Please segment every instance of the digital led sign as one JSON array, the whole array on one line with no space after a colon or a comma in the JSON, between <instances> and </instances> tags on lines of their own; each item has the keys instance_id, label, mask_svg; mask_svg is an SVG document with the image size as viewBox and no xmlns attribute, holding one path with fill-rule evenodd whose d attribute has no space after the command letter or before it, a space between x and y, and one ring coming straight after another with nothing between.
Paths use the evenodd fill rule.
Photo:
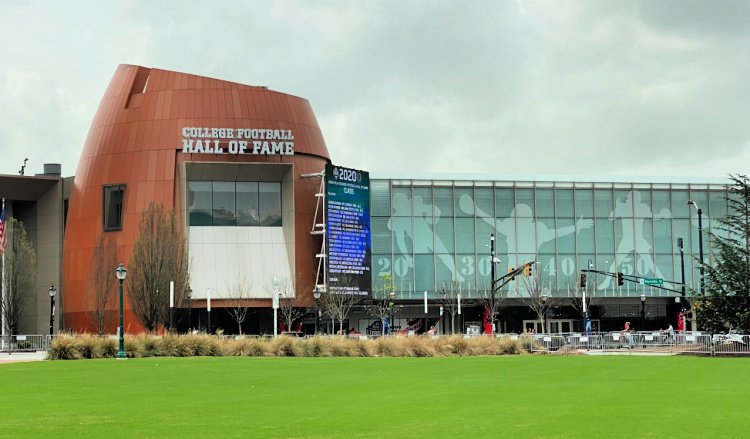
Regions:
<instances>
[{"instance_id":1,"label":"digital led sign","mask_svg":"<svg viewBox=\"0 0 750 439\"><path fill-rule=\"evenodd\" d=\"M331 293L363 295L369 294L371 286L371 244L370 211L369 176L367 172L327 164L325 172L326 176L326 206L327 272L328 288Z\"/></svg>"}]
</instances>

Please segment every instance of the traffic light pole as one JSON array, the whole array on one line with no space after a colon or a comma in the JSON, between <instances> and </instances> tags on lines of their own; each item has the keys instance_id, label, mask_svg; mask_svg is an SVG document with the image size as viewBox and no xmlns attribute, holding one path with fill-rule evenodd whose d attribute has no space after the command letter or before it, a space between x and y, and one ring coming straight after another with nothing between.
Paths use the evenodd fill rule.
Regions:
<instances>
[{"instance_id":1,"label":"traffic light pole","mask_svg":"<svg viewBox=\"0 0 750 439\"><path fill-rule=\"evenodd\" d=\"M646 279L648 278L634 275L624 274L620 272L615 273L611 272L607 272L599 270L589 269L582 269L581 272L584 273L592 273L599 274L612 277L619 279L620 278L625 281L625 280L630 282L637 283L642 279ZM672 292L678 293L682 294L682 290L678 290L670 288L665 287L660 285L649 285L650 287ZM684 286L684 282L672 281L664 281L667 283L675 284Z\"/></svg>"}]
</instances>

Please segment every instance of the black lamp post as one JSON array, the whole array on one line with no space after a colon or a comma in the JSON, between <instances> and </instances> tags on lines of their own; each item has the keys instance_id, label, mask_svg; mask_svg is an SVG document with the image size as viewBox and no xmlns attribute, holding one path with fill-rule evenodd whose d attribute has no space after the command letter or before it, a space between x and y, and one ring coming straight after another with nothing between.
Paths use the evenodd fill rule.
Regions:
<instances>
[{"instance_id":1,"label":"black lamp post","mask_svg":"<svg viewBox=\"0 0 750 439\"><path fill-rule=\"evenodd\" d=\"M678 327L682 322L683 330L687 330L685 319L686 292L685 279L685 274L684 251L684 243L683 238L677 238L677 244L680 252L681 268L681 284L680 314L679 318L683 321L678 322Z\"/></svg>"},{"instance_id":2,"label":"black lamp post","mask_svg":"<svg viewBox=\"0 0 750 439\"><path fill-rule=\"evenodd\" d=\"M547 312L547 308L546 303L548 298L546 294L541 295L543 307L542 326L542 333L546 333L547 329L546 326Z\"/></svg>"},{"instance_id":3,"label":"black lamp post","mask_svg":"<svg viewBox=\"0 0 750 439\"><path fill-rule=\"evenodd\" d=\"M316 287L314 290L313 294L315 301L316 309L315 314L316 312L315 332L316 336L319 332L320 314L320 307L319 302L321 295L321 291Z\"/></svg>"},{"instance_id":4,"label":"black lamp post","mask_svg":"<svg viewBox=\"0 0 750 439\"><path fill-rule=\"evenodd\" d=\"M50 316L49 335L52 336L54 332L53 330L54 328L55 303L55 296L57 292L53 283L49 289L49 294L51 302L50 311Z\"/></svg>"},{"instance_id":5,"label":"black lamp post","mask_svg":"<svg viewBox=\"0 0 750 439\"><path fill-rule=\"evenodd\" d=\"M390 291L389 294L388 312L389 318L389 334L390 334L394 325L394 319L393 310L395 297L396 295L394 291ZM383 333L385 336L385 328L383 328Z\"/></svg>"},{"instance_id":6,"label":"black lamp post","mask_svg":"<svg viewBox=\"0 0 750 439\"><path fill-rule=\"evenodd\" d=\"M188 333L192 333L192 289L188 285L186 292L188 303Z\"/></svg>"},{"instance_id":7,"label":"black lamp post","mask_svg":"<svg viewBox=\"0 0 750 439\"><path fill-rule=\"evenodd\" d=\"M645 330L645 304L646 298L645 294L641 294L640 298L641 302L641 331Z\"/></svg>"},{"instance_id":8,"label":"black lamp post","mask_svg":"<svg viewBox=\"0 0 750 439\"><path fill-rule=\"evenodd\" d=\"M126 277L127 271L123 264L121 262L115 271L119 284L119 325L118 329L119 343L119 349L115 357L119 359L126 359L126 354L124 350L124 328L123 305L123 283Z\"/></svg>"},{"instance_id":9,"label":"black lamp post","mask_svg":"<svg viewBox=\"0 0 750 439\"><path fill-rule=\"evenodd\" d=\"M700 272L700 293L704 295L704 261L703 250L702 227L702 210L693 200L689 200L687 205L692 205L696 207L697 211L698 219L699 243Z\"/></svg>"}]
</instances>

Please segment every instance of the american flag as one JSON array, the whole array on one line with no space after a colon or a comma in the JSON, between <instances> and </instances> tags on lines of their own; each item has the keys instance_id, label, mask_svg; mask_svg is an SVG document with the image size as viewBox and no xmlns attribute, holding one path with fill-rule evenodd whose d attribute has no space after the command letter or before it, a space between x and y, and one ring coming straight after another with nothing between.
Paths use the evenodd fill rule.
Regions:
<instances>
[{"instance_id":1,"label":"american flag","mask_svg":"<svg viewBox=\"0 0 750 439\"><path fill-rule=\"evenodd\" d=\"M5 218L5 213L4 202L3 205L2 210L0 213L0 256L4 253L6 241L5 227L6 223Z\"/></svg>"}]
</instances>

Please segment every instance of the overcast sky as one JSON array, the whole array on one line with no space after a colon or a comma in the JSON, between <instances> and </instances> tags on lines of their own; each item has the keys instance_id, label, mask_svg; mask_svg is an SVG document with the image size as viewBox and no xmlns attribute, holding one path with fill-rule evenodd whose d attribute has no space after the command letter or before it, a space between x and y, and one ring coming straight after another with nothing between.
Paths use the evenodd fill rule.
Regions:
<instances>
[{"instance_id":1,"label":"overcast sky","mask_svg":"<svg viewBox=\"0 0 750 439\"><path fill-rule=\"evenodd\" d=\"M62 162L64 175L73 175L92 119L102 95L118 64L125 63L197 74L270 88L309 99L335 164L373 171L411 171L513 174L725 177L728 172L750 173L750 2L744 1L317 1L177 1L77 2L0 0L0 173L15 174L28 156L27 174L41 173L43 163Z\"/></svg>"}]
</instances>

